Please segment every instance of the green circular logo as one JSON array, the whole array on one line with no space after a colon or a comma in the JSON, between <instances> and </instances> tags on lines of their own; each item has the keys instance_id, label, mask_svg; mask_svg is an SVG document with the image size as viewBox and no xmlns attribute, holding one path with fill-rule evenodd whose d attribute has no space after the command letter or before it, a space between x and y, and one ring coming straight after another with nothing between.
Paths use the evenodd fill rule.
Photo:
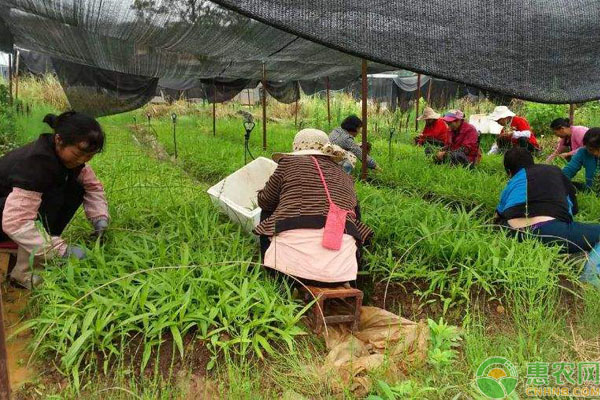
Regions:
<instances>
[{"instance_id":1,"label":"green circular logo","mask_svg":"<svg viewBox=\"0 0 600 400\"><path fill-rule=\"evenodd\" d=\"M501 357L491 357L484 361L479 367L476 373L476 383L478 388L482 394L492 399L503 399L507 397L515 391L518 380L518 372L514 365L508 359Z\"/></svg>"}]
</instances>

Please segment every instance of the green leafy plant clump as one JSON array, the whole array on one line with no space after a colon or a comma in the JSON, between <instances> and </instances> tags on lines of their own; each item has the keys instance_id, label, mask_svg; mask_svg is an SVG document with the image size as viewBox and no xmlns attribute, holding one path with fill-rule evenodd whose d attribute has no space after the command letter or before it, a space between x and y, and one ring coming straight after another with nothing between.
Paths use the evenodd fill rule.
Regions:
<instances>
[{"instance_id":1,"label":"green leafy plant clump","mask_svg":"<svg viewBox=\"0 0 600 400\"><path fill-rule=\"evenodd\" d=\"M550 273L549 286L555 284L559 275L572 276L572 269L558 254L557 249L548 248L532 240L523 243L490 225L479 212L481 205L468 210L464 207L460 197L466 190L453 195L458 206L450 208L441 199L448 200L452 190L480 177L492 180L494 186L499 187L504 178L495 173L482 172L471 178L472 171L430 165L421 153L414 153L404 145L399 145L398 152L400 162L413 166L386 171L373 183L385 180L385 186L358 184L357 188L362 209L369 211L362 213L366 223L376 229L373 244L367 251L368 271L375 278L397 281L423 280L429 284L422 292L422 297L428 297L435 293L440 296L445 310L458 301L469 301L473 288L483 289L491 295L504 291L512 284L506 280L506 274L529 264L539 265L540 275ZM184 132L178 138L180 147L178 163L198 179L205 179L205 171L213 171L215 182L241 166L243 148L235 146L235 124L216 137ZM168 124L156 120L154 125L160 141L170 153L174 150ZM273 138L275 147L281 151L292 142L293 130L287 129ZM412 195L424 187L428 177L434 194L446 196L439 199L426 200ZM491 205L490 190L484 191L484 184L480 184L481 190L478 194ZM254 144L253 152L262 153L258 139ZM443 178L444 168L449 176ZM497 197L490 209L494 209Z\"/></svg>"},{"instance_id":2,"label":"green leafy plant clump","mask_svg":"<svg viewBox=\"0 0 600 400\"><path fill-rule=\"evenodd\" d=\"M289 350L294 349L294 338L304 333L298 323L304 311L292 298L286 286L268 279L260 266L251 262L256 253L256 243L238 228L214 212L205 191L207 187L193 181L177 168L147 157L140 148L134 146L128 134L120 135L109 125L104 125L111 142L107 150L92 163L104 185L109 199L112 218L107 240L103 246L87 240L89 225L80 213L66 233L67 240L86 245L90 250L87 260L62 262L49 266L43 271L44 285L32 298L34 317L20 329L32 329L34 355L38 357L56 357L58 368L73 379L74 386L79 388L84 374L100 371L108 374L112 365L133 350L141 354L140 371L144 370L150 358L168 338L182 358L186 353L186 336L201 341L214 354L209 369L222 357L263 357L274 353L274 346L279 342Z\"/></svg>"}]
</instances>

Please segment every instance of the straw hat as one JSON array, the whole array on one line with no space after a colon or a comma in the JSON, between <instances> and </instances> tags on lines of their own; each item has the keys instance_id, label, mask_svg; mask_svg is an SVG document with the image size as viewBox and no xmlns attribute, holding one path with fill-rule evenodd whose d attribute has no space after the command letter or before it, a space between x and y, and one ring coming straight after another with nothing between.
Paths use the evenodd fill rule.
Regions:
<instances>
[{"instance_id":1,"label":"straw hat","mask_svg":"<svg viewBox=\"0 0 600 400\"><path fill-rule=\"evenodd\" d=\"M432 108L428 107L425 107L421 116L417 118L419 121L424 120L432 120L430 119L436 120L441 118L441 115L435 112Z\"/></svg>"},{"instance_id":2,"label":"straw hat","mask_svg":"<svg viewBox=\"0 0 600 400\"><path fill-rule=\"evenodd\" d=\"M503 118L514 117L516 114L511 111L507 106L499 106L494 109L494 112L489 115L489 119L496 121Z\"/></svg>"},{"instance_id":3,"label":"straw hat","mask_svg":"<svg viewBox=\"0 0 600 400\"><path fill-rule=\"evenodd\" d=\"M277 162L284 156L315 155L331 157L336 162L340 162L346 160L352 163L356 161L356 157L350 157L347 152L340 147L336 145L331 144L326 133L317 129L308 128L300 131L295 135L293 146L293 152L287 153L274 153L272 159Z\"/></svg>"}]
</instances>

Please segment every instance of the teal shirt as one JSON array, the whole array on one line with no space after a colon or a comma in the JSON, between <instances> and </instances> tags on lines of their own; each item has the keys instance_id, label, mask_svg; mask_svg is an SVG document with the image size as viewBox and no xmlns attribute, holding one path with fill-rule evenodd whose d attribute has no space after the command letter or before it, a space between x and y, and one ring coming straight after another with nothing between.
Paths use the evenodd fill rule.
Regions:
<instances>
[{"instance_id":1,"label":"teal shirt","mask_svg":"<svg viewBox=\"0 0 600 400\"><path fill-rule=\"evenodd\" d=\"M599 159L589 153L585 147L582 147L575 153L568 164L564 167L563 172L570 180L579 172L582 167L585 168L586 187L591 189L597 172Z\"/></svg>"}]
</instances>

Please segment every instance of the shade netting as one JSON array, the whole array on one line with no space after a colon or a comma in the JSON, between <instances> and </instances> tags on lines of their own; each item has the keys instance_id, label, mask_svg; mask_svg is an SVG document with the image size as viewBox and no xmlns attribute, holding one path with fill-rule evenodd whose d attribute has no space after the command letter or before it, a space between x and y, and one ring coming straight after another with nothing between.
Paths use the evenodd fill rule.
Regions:
<instances>
[{"instance_id":1,"label":"shade netting","mask_svg":"<svg viewBox=\"0 0 600 400\"><path fill-rule=\"evenodd\" d=\"M360 75L361 58L369 59L369 73L402 68L515 97L545 102L577 102L600 98L600 49L598 45L600 8L595 0L512 0L490 1L446 0L396 0L387 2L368 0L101 0L0 0L0 48L17 47L45 54L53 59L80 65L82 69L99 69L101 75L108 71L123 74L119 83L131 88L140 80L164 79L180 81L199 80L210 93L208 79L228 89L227 83L243 80L250 82L262 80L264 69L272 92L288 103L298 94L297 81L320 82L328 76L334 82L351 81ZM92 76L100 73L92 70L85 73ZM215 100L223 96L213 90ZM135 82L125 82L130 76Z\"/></svg>"}]
</instances>

